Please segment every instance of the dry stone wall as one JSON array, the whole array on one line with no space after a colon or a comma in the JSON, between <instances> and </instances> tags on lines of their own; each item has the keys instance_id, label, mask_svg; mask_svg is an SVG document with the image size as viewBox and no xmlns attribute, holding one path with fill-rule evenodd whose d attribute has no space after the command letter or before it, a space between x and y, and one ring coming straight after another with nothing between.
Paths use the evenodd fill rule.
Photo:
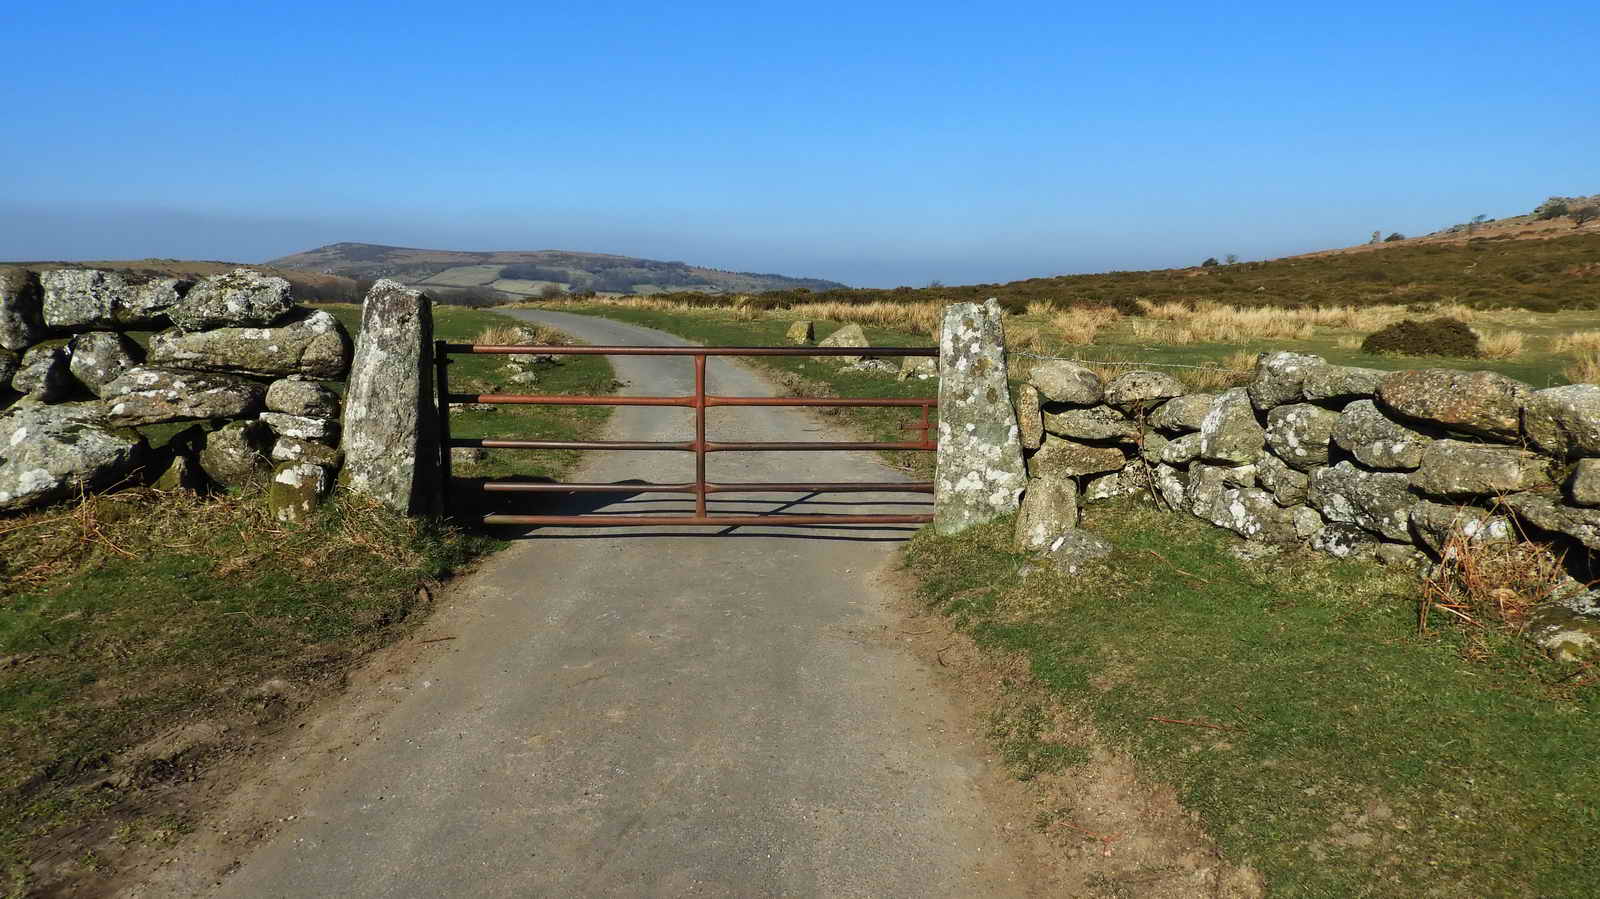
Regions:
<instances>
[{"instance_id":1,"label":"dry stone wall","mask_svg":"<svg viewBox=\"0 0 1600 899\"><path fill-rule=\"evenodd\" d=\"M300 519L321 500L343 459L339 449L342 382L350 370L352 340L335 316L296 304L288 281L244 268L194 281L88 269L0 269L0 512L19 511L67 499L84 491L134 484L201 489L268 481L275 514L283 521ZM145 346L130 332L152 332Z\"/></svg>"},{"instance_id":2,"label":"dry stone wall","mask_svg":"<svg viewBox=\"0 0 1600 899\"><path fill-rule=\"evenodd\" d=\"M1341 557L1421 564L1456 545L1514 541L1527 534L1588 551L1600 550L1600 384L1577 384L1541 390L1493 372L1426 369L1394 372L1335 365L1317 356L1277 351L1260 355L1248 385L1212 393L1192 393L1162 374L1134 370L1106 383L1090 369L1066 360L1038 365L1020 389L1019 426L1028 455L1029 480L1018 522L1018 547L1036 548L1075 531L1079 504L1146 489L1170 507L1261 543L1308 546ZM1560 640L1574 639L1575 622L1587 615L1580 642L1600 649L1600 591L1585 593L1564 603Z\"/></svg>"}]
</instances>

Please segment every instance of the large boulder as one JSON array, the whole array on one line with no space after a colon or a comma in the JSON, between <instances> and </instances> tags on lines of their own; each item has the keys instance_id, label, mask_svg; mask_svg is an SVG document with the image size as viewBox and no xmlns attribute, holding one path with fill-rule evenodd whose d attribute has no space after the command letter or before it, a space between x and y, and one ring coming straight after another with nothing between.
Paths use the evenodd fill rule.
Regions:
<instances>
[{"instance_id":1,"label":"large boulder","mask_svg":"<svg viewBox=\"0 0 1600 899\"><path fill-rule=\"evenodd\" d=\"M1346 460L1335 465L1316 469L1310 473L1307 492L1307 503L1320 511L1329 521L1355 525L1394 541L1410 540L1409 513L1417 499L1409 491L1408 475L1401 473L1366 471Z\"/></svg>"},{"instance_id":2,"label":"large boulder","mask_svg":"<svg viewBox=\"0 0 1600 899\"><path fill-rule=\"evenodd\" d=\"M43 315L46 326L58 330L120 330L157 328L165 324L167 312L186 294L191 282L174 278L145 279L116 272L87 269L64 269L42 272L40 279L43 290Z\"/></svg>"},{"instance_id":3,"label":"large boulder","mask_svg":"<svg viewBox=\"0 0 1600 899\"><path fill-rule=\"evenodd\" d=\"M6 392L12 389L11 384L13 378L20 366L20 359L15 353L0 347L0 397L4 396Z\"/></svg>"},{"instance_id":4,"label":"large boulder","mask_svg":"<svg viewBox=\"0 0 1600 899\"><path fill-rule=\"evenodd\" d=\"M1263 412L1280 405L1299 402L1304 398L1303 383L1310 373L1328 365L1321 356L1280 351L1260 354L1257 359L1252 379L1247 389L1249 397L1255 408Z\"/></svg>"},{"instance_id":5,"label":"large boulder","mask_svg":"<svg viewBox=\"0 0 1600 899\"><path fill-rule=\"evenodd\" d=\"M1137 442L1139 458L1150 464L1155 464L1161 461L1163 451L1171 441L1160 432L1151 430L1143 434Z\"/></svg>"},{"instance_id":6,"label":"large boulder","mask_svg":"<svg viewBox=\"0 0 1600 899\"><path fill-rule=\"evenodd\" d=\"M1303 471L1328 463L1329 447L1334 429L1340 418L1340 414L1306 403L1275 406L1267 414L1266 442L1273 452L1293 468Z\"/></svg>"},{"instance_id":7,"label":"large boulder","mask_svg":"<svg viewBox=\"0 0 1600 899\"><path fill-rule=\"evenodd\" d=\"M870 347L871 345L860 325L852 323L839 329L818 343L817 347ZM859 363L864 357L860 355L839 355L837 356L822 356L812 357L817 361L836 362L847 365Z\"/></svg>"},{"instance_id":8,"label":"large boulder","mask_svg":"<svg viewBox=\"0 0 1600 899\"><path fill-rule=\"evenodd\" d=\"M1003 313L993 298L984 304L953 304L946 307L941 337L938 442L935 478L935 531L951 535L1016 511L1026 477L1019 432L1007 382L1003 332Z\"/></svg>"},{"instance_id":9,"label":"large boulder","mask_svg":"<svg viewBox=\"0 0 1600 899\"><path fill-rule=\"evenodd\" d=\"M1095 441L1131 441L1141 433L1139 426L1119 411L1109 406L1102 405L1090 407L1076 407L1043 412L1043 428L1048 433L1067 438Z\"/></svg>"},{"instance_id":10,"label":"large boulder","mask_svg":"<svg viewBox=\"0 0 1600 899\"><path fill-rule=\"evenodd\" d=\"M1334 522L1327 524L1310 539L1310 546L1315 550L1326 553L1340 559L1373 559L1382 541L1362 528L1347 524Z\"/></svg>"},{"instance_id":11,"label":"large boulder","mask_svg":"<svg viewBox=\"0 0 1600 899\"><path fill-rule=\"evenodd\" d=\"M105 385L141 364L144 358L144 351L138 344L119 333L100 331L77 334L68 344L70 373L76 380L97 396L102 395Z\"/></svg>"},{"instance_id":12,"label":"large boulder","mask_svg":"<svg viewBox=\"0 0 1600 899\"><path fill-rule=\"evenodd\" d=\"M12 267L0 267L0 348L14 352L21 352L45 338L48 331L43 319L42 308L43 294L39 276L33 271Z\"/></svg>"},{"instance_id":13,"label":"large boulder","mask_svg":"<svg viewBox=\"0 0 1600 899\"><path fill-rule=\"evenodd\" d=\"M1187 473L1167 464L1156 464L1152 470L1152 476L1157 492L1168 507L1174 510L1187 509L1189 505L1187 497Z\"/></svg>"},{"instance_id":14,"label":"large boulder","mask_svg":"<svg viewBox=\"0 0 1600 899\"><path fill-rule=\"evenodd\" d=\"M1387 410L1405 418L1455 431L1506 441L1515 441L1520 433L1523 408L1531 390L1526 384L1493 372L1444 369L1423 369L1390 373L1384 377L1377 392L1378 402Z\"/></svg>"},{"instance_id":15,"label":"large boulder","mask_svg":"<svg viewBox=\"0 0 1600 899\"><path fill-rule=\"evenodd\" d=\"M325 418L338 418L342 407L340 395L334 390L322 384L296 379L281 379L271 383L266 391L265 402L267 410L301 416Z\"/></svg>"},{"instance_id":16,"label":"large boulder","mask_svg":"<svg viewBox=\"0 0 1600 899\"><path fill-rule=\"evenodd\" d=\"M1498 498L1498 503L1527 524L1542 531L1563 534L1576 540L1591 550L1600 550L1600 509L1578 508L1561 504L1553 497L1540 493L1519 493Z\"/></svg>"},{"instance_id":17,"label":"large boulder","mask_svg":"<svg viewBox=\"0 0 1600 899\"><path fill-rule=\"evenodd\" d=\"M423 294L387 279L378 281L366 297L347 388L343 421L343 447L347 458L342 477L354 492L366 494L403 513L426 513L438 508L438 426L434 389L431 301Z\"/></svg>"},{"instance_id":18,"label":"large boulder","mask_svg":"<svg viewBox=\"0 0 1600 899\"><path fill-rule=\"evenodd\" d=\"M1411 470L1420 465L1424 448L1431 442L1431 438L1390 418L1371 400L1362 399L1349 403L1340 414L1332 435L1335 444L1351 454L1365 467L1387 470Z\"/></svg>"},{"instance_id":19,"label":"large boulder","mask_svg":"<svg viewBox=\"0 0 1600 899\"><path fill-rule=\"evenodd\" d=\"M1148 467L1140 461L1134 460L1120 471L1087 478L1080 495L1081 503L1088 504L1102 502L1118 497L1132 495L1148 489L1151 477Z\"/></svg>"},{"instance_id":20,"label":"large boulder","mask_svg":"<svg viewBox=\"0 0 1600 899\"><path fill-rule=\"evenodd\" d=\"M1533 391L1527 398L1523 411L1523 426L1526 437L1537 447L1559 458L1582 456L1600 456L1600 385L1581 383Z\"/></svg>"},{"instance_id":21,"label":"large boulder","mask_svg":"<svg viewBox=\"0 0 1600 899\"><path fill-rule=\"evenodd\" d=\"M1185 465L1199 457L1201 448L1201 435L1198 431L1184 434L1167 441L1160 450L1160 460L1166 464L1178 466Z\"/></svg>"},{"instance_id":22,"label":"large boulder","mask_svg":"<svg viewBox=\"0 0 1600 899\"><path fill-rule=\"evenodd\" d=\"M1256 461L1256 477L1260 486L1271 492L1280 505L1289 506L1304 503L1307 496L1309 477L1306 473L1296 470L1272 453L1265 453Z\"/></svg>"},{"instance_id":23,"label":"large boulder","mask_svg":"<svg viewBox=\"0 0 1600 899\"><path fill-rule=\"evenodd\" d=\"M1577 462L1565 486L1568 497L1574 504L1582 506L1600 506L1600 458L1584 458Z\"/></svg>"},{"instance_id":24,"label":"large boulder","mask_svg":"<svg viewBox=\"0 0 1600 899\"><path fill-rule=\"evenodd\" d=\"M1017 397L1017 413L1019 428L1019 436L1022 447L1028 450L1035 450L1041 446L1044 434L1040 397L1037 389L1030 384L1022 384L1018 390Z\"/></svg>"},{"instance_id":25,"label":"large boulder","mask_svg":"<svg viewBox=\"0 0 1600 899\"><path fill-rule=\"evenodd\" d=\"M1264 450L1266 439L1265 431L1257 421L1251 399L1245 388L1235 388L1218 395L1210 407L1201 425L1201 457L1212 462L1247 464L1255 461Z\"/></svg>"},{"instance_id":26,"label":"large boulder","mask_svg":"<svg viewBox=\"0 0 1600 899\"><path fill-rule=\"evenodd\" d=\"M1286 508L1278 505L1271 494L1260 488L1224 489L1220 502L1213 506L1213 523L1226 528L1246 539L1274 545L1293 545L1311 537L1323 528L1322 518L1315 512L1302 504Z\"/></svg>"},{"instance_id":27,"label":"large boulder","mask_svg":"<svg viewBox=\"0 0 1600 899\"><path fill-rule=\"evenodd\" d=\"M1600 590L1592 590L1571 597L1543 604L1534 610L1530 617L1525 632L1528 638L1558 661L1569 662L1580 662L1600 656Z\"/></svg>"},{"instance_id":28,"label":"large boulder","mask_svg":"<svg viewBox=\"0 0 1600 899\"><path fill-rule=\"evenodd\" d=\"M273 444L268 457L274 462L310 462L336 470L342 465L343 457L339 450L320 442L293 437L281 436ZM481 448L471 448L483 452Z\"/></svg>"},{"instance_id":29,"label":"large boulder","mask_svg":"<svg viewBox=\"0 0 1600 899\"><path fill-rule=\"evenodd\" d=\"M1063 478L1076 477L1120 470L1126 463L1127 459L1123 450L1116 446L1094 446L1047 435L1040 449L1027 460L1027 470L1030 476Z\"/></svg>"},{"instance_id":30,"label":"large boulder","mask_svg":"<svg viewBox=\"0 0 1600 899\"><path fill-rule=\"evenodd\" d=\"M1135 370L1119 376L1105 386L1104 403L1125 410L1149 410L1165 400L1183 395L1186 388L1180 382L1168 375L1154 372Z\"/></svg>"},{"instance_id":31,"label":"large boulder","mask_svg":"<svg viewBox=\"0 0 1600 899\"><path fill-rule=\"evenodd\" d=\"M266 424L279 436L316 441L332 445L337 443L339 434L339 423L336 419L295 415L270 411L260 413L259 419Z\"/></svg>"},{"instance_id":32,"label":"large boulder","mask_svg":"<svg viewBox=\"0 0 1600 899\"><path fill-rule=\"evenodd\" d=\"M269 454L273 439L270 429L259 421L239 421L230 423L207 435L204 448L199 452L199 463L211 480L226 487L240 487L259 481L270 469Z\"/></svg>"},{"instance_id":33,"label":"large boulder","mask_svg":"<svg viewBox=\"0 0 1600 899\"><path fill-rule=\"evenodd\" d=\"M19 405L0 415L0 511L17 511L71 498L80 492L109 487L124 479L143 462L147 448L142 436L107 426L98 403L50 405Z\"/></svg>"},{"instance_id":34,"label":"large boulder","mask_svg":"<svg viewBox=\"0 0 1600 899\"><path fill-rule=\"evenodd\" d=\"M320 505L329 488L328 470L321 465L306 461L280 463L275 468L269 485L268 506L273 519L281 523L297 523L306 520Z\"/></svg>"},{"instance_id":35,"label":"large boulder","mask_svg":"<svg viewBox=\"0 0 1600 899\"><path fill-rule=\"evenodd\" d=\"M1067 360L1053 360L1043 362L1032 369L1027 381L1036 388L1044 401L1081 406L1092 406L1100 403L1104 396L1104 386L1099 376L1087 367Z\"/></svg>"},{"instance_id":36,"label":"large boulder","mask_svg":"<svg viewBox=\"0 0 1600 899\"><path fill-rule=\"evenodd\" d=\"M172 455L164 471L150 484L154 489L162 491L184 490L194 492L202 491L206 486L207 480L195 457L185 453L177 453Z\"/></svg>"},{"instance_id":37,"label":"large boulder","mask_svg":"<svg viewBox=\"0 0 1600 899\"><path fill-rule=\"evenodd\" d=\"M1438 440L1430 443L1422 452L1420 466L1409 475L1411 486L1426 494L1442 497L1462 497L1495 495L1543 487L1551 484L1548 459L1536 453L1509 447L1483 445L1453 440Z\"/></svg>"},{"instance_id":38,"label":"large boulder","mask_svg":"<svg viewBox=\"0 0 1600 899\"><path fill-rule=\"evenodd\" d=\"M786 333L786 342L797 345L808 345L815 340L814 324L810 319L792 322Z\"/></svg>"},{"instance_id":39,"label":"large boulder","mask_svg":"<svg viewBox=\"0 0 1600 899\"><path fill-rule=\"evenodd\" d=\"M341 323L328 312L317 310L275 327L226 327L191 333L173 329L156 335L151 340L149 358L150 364L203 370L266 376L296 376L315 379L335 379L345 376L351 353L350 340Z\"/></svg>"},{"instance_id":40,"label":"large boulder","mask_svg":"<svg viewBox=\"0 0 1600 899\"><path fill-rule=\"evenodd\" d=\"M102 386L100 394L106 405L110 422L122 426L136 426L179 421L240 418L254 416L262 407L266 390L265 385L235 375L166 369L151 366L133 368Z\"/></svg>"},{"instance_id":41,"label":"large boulder","mask_svg":"<svg viewBox=\"0 0 1600 899\"><path fill-rule=\"evenodd\" d=\"M1198 432L1217 397L1215 394L1199 393L1180 396L1172 399L1163 404L1150 415L1149 424L1156 429L1169 433Z\"/></svg>"},{"instance_id":42,"label":"large boulder","mask_svg":"<svg viewBox=\"0 0 1600 899\"><path fill-rule=\"evenodd\" d=\"M1110 555L1114 550L1113 544L1084 530L1075 528L1057 535L1043 551L1043 557L1055 570L1064 575L1076 575L1088 564Z\"/></svg>"},{"instance_id":43,"label":"large boulder","mask_svg":"<svg viewBox=\"0 0 1600 899\"><path fill-rule=\"evenodd\" d=\"M70 370L70 356L66 347L61 345L40 344L26 351L20 358L16 372L12 377L12 389L34 400L45 403L59 403L69 398L77 386Z\"/></svg>"},{"instance_id":44,"label":"large boulder","mask_svg":"<svg viewBox=\"0 0 1600 899\"><path fill-rule=\"evenodd\" d=\"M1239 488L1256 487L1256 465L1232 466L1209 465L1197 462L1189 466L1184 492L1187 509L1197 517L1220 525L1229 519L1226 507L1229 492Z\"/></svg>"},{"instance_id":45,"label":"large boulder","mask_svg":"<svg viewBox=\"0 0 1600 899\"><path fill-rule=\"evenodd\" d=\"M1325 365L1310 368L1305 374L1302 384L1302 395L1305 400L1315 402L1336 403L1373 397L1381 380L1390 373L1384 370L1349 366Z\"/></svg>"},{"instance_id":46,"label":"large boulder","mask_svg":"<svg viewBox=\"0 0 1600 899\"><path fill-rule=\"evenodd\" d=\"M182 330L191 332L217 328L257 328L273 325L294 307L290 283L281 277L269 276L250 269L238 269L231 272L208 277L193 286L181 301L168 310L168 318Z\"/></svg>"},{"instance_id":47,"label":"large boulder","mask_svg":"<svg viewBox=\"0 0 1600 899\"><path fill-rule=\"evenodd\" d=\"M1079 518L1077 485L1073 480L1062 478L1030 478L1024 491L1015 526L1014 543L1019 550L1032 551L1044 549L1058 536L1076 526Z\"/></svg>"},{"instance_id":48,"label":"large boulder","mask_svg":"<svg viewBox=\"0 0 1600 899\"><path fill-rule=\"evenodd\" d=\"M1477 507L1444 504L1423 500L1413 505L1410 515L1411 527L1417 543L1439 554L1452 538L1459 538L1473 544L1512 543L1519 538L1509 519Z\"/></svg>"}]
</instances>

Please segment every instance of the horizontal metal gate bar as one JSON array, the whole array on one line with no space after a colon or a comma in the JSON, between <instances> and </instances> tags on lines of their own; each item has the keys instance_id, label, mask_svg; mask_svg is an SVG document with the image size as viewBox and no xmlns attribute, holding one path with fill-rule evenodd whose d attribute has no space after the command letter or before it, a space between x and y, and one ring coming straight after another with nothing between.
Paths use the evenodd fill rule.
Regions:
<instances>
[{"instance_id":1,"label":"horizontal metal gate bar","mask_svg":"<svg viewBox=\"0 0 1600 899\"><path fill-rule=\"evenodd\" d=\"M935 398L761 397L712 395L704 391L708 356L848 356L937 357L934 347L663 347L639 346L502 346L435 342L440 428L440 464L448 498L451 475L451 447L533 450L664 451L696 454L696 480L682 483L542 483L488 480L478 486L484 493L683 493L695 496L693 514L484 515L484 524L573 525L594 527L891 524L919 524L932 520L932 514L810 514L777 512L758 514L711 514L707 509L708 495L736 493L933 493L932 482L708 482L705 473L705 457L712 452L776 452L890 450L931 451L937 448L932 435ZM590 396L452 393L448 383L449 356L463 354L688 356L694 363L695 392L686 396ZM648 406L694 408L696 438L686 441L608 440L574 441L497 438L451 438L449 427L449 406L476 403L567 406ZM921 431L921 440L880 442L866 441L711 441L706 438L706 409L714 407L812 407L921 408L921 421L902 425L902 429Z\"/></svg>"}]
</instances>

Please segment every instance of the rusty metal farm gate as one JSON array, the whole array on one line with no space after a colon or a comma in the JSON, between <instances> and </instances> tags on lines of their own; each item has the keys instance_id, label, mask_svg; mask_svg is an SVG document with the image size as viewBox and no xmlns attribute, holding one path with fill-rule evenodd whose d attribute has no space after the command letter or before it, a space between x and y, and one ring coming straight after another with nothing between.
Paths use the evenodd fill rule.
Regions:
<instances>
[{"instance_id":1,"label":"rusty metal farm gate","mask_svg":"<svg viewBox=\"0 0 1600 899\"><path fill-rule=\"evenodd\" d=\"M569 494L576 493L673 493L694 495L694 512L689 514L620 515L485 514L484 524L607 527L671 525L688 526L909 524L930 522L932 514L712 514L706 504L712 494L792 492L839 493L894 492L933 493L933 482L711 482L706 479L706 455L715 452L752 452L887 450L933 451L937 398L865 398L722 396L706 393L706 369L708 357L836 356L937 357L938 348L618 346L496 346L438 341L435 346L441 475L447 505L453 488L450 450L455 447L525 450L683 451L695 455L695 478L693 482L549 483L494 480L482 482L479 489L492 493ZM448 369L451 355L507 354L681 356L693 359L694 393L686 396L604 396L493 394L464 394L450 392ZM684 407L694 409L694 439L686 441L577 441L451 437L449 425L449 407L465 403L557 405L652 406ZM920 407L920 420L904 424L901 429L920 432L920 439L895 442L730 442L707 439L706 409L725 406L810 407Z\"/></svg>"}]
</instances>

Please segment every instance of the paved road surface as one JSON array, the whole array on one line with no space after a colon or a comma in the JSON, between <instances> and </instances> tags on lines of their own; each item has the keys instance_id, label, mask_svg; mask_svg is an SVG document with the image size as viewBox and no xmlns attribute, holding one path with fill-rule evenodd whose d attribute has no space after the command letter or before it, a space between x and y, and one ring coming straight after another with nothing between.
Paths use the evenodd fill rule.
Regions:
<instances>
[{"instance_id":1,"label":"paved road surface","mask_svg":"<svg viewBox=\"0 0 1600 899\"><path fill-rule=\"evenodd\" d=\"M536 531L473 576L465 613L447 652L414 672L374 738L350 750L346 761L308 791L299 814L224 881L227 896L1005 896L1025 893L1024 877L979 789L985 765L927 671L892 641L896 622L872 580L910 531L763 527L717 536L715 530ZM727 480L886 480L898 477L866 454L713 454L709 476ZM841 439L804 411L751 408L711 410L710 435L735 440ZM596 453L579 477L590 480L692 480L692 455L680 453ZM693 389L688 358L615 357L628 394L682 394ZM690 440L692 410L624 407L613 417L612 438ZM680 340L655 331L558 312L522 312L594 343L675 344ZM716 393L772 394L769 383L728 361L711 360L709 385ZM924 496L833 496L849 506L807 502L800 511L926 508ZM644 494L621 508L685 508L688 499ZM742 508L777 508L798 498L787 494ZM713 498L712 511L741 506Z\"/></svg>"}]
</instances>

